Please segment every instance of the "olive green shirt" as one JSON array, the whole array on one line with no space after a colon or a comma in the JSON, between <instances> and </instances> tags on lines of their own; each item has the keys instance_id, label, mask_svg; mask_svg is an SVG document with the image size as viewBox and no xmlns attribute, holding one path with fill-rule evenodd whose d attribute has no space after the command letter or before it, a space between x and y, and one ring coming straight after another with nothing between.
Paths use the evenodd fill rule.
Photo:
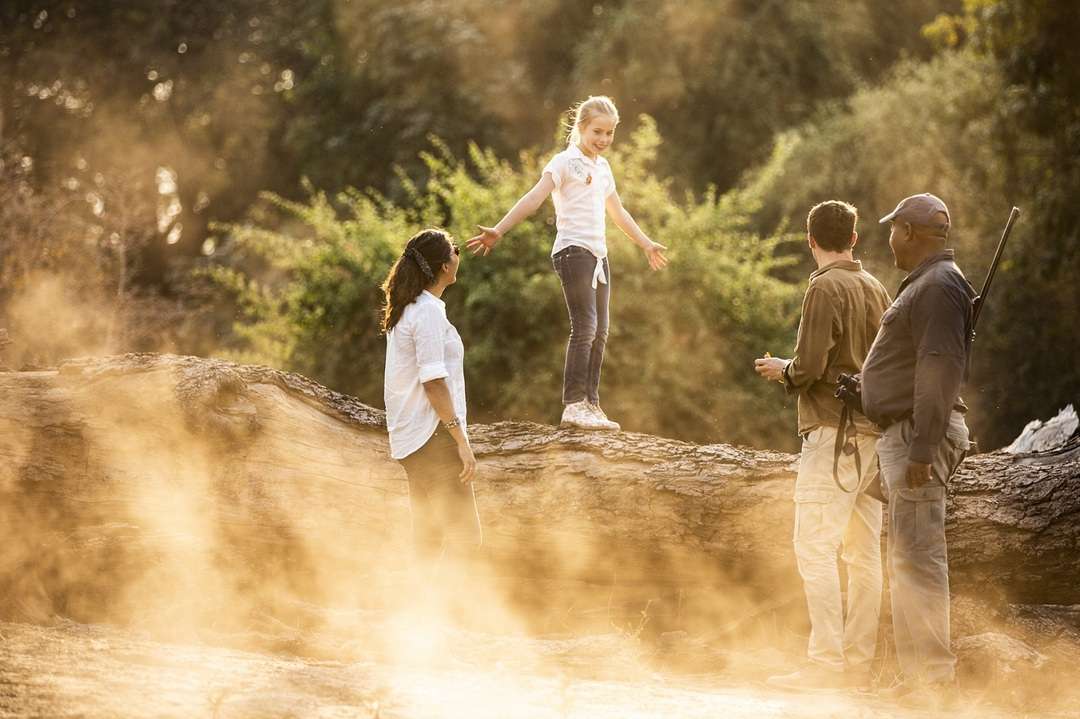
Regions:
<instances>
[{"instance_id":1,"label":"olive green shirt","mask_svg":"<svg viewBox=\"0 0 1080 719\"><path fill-rule=\"evenodd\" d=\"M794 357L784 370L784 381L789 393L798 394L798 432L805 434L820 426L838 427L842 402L833 396L837 385L836 379L841 373L856 374L860 371L878 330L881 318L891 301L887 291L877 279L863 269L859 261L840 260L820 268L811 274L804 298ZM863 415L856 413L855 417L858 430L863 433L877 434L881 431Z\"/></svg>"}]
</instances>

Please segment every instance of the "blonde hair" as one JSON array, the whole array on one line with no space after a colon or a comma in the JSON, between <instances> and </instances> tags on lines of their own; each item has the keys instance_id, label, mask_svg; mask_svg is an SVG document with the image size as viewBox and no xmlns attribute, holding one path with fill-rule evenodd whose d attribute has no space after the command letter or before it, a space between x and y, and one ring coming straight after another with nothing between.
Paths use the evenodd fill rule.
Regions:
<instances>
[{"instance_id":1,"label":"blonde hair","mask_svg":"<svg viewBox=\"0 0 1080 719\"><path fill-rule=\"evenodd\" d=\"M578 144L581 139L580 129L599 115L606 115L612 117L616 123L620 120L618 111L612 99L607 96L590 96L570 109L569 131L567 139L567 145Z\"/></svg>"}]
</instances>

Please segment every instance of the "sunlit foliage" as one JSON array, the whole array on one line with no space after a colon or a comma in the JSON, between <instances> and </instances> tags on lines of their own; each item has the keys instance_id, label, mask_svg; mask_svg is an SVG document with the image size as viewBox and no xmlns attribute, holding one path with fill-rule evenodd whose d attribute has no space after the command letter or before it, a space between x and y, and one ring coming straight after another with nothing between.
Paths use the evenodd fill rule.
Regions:
<instances>
[{"instance_id":1,"label":"sunlit foliage","mask_svg":"<svg viewBox=\"0 0 1080 719\"><path fill-rule=\"evenodd\" d=\"M650 171L662 142L650 118L641 118L637 132L621 143L611 158L624 202L655 238L671 247L671 267L651 274L639 250L615 229L608 230L613 269L612 331L603 381L605 405L630 428L703 440L726 440L770 446L792 444L792 407L784 408L780 387L766 386L752 374L752 359L768 349L779 352L789 349L800 289L773 276L788 260L775 258L782 234L761 238L748 222L773 178L764 174L755 184L720 196L710 188L701 199L672 196L668 183ZM409 235L424 225L446 226L460 241L469 236L476 222L493 223L539 176L545 157L526 152L513 164L473 145L467 160L457 158L439 143L424 157L430 179L422 186L409 186L410 202L396 205L373 192L348 191L332 200L314 190L306 203L293 203L271 196L267 198L287 216L288 233L250 224L227 227L233 260L212 270L219 283L237 294L246 312L236 331L245 340L234 352L242 359L291 367L376 404L381 401L383 341L378 335L379 284ZM448 311L466 341L468 396L477 419L556 420L561 409L559 390L568 325L560 288L549 259L554 230L550 204L510 234L489 258L465 258L457 286L447 291Z\"/></svg>"}]
</instances>

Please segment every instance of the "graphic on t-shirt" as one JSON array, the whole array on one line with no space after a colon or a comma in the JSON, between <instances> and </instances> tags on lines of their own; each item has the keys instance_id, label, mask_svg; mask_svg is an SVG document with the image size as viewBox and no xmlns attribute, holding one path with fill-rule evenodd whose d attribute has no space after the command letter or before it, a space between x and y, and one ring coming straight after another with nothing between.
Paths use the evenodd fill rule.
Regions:
<instances>
[{"instance_id":1,"label":"graphic on t-shirt","mask_svg":"<svg viewBox=\"0 0 1080 719\"><path fill-rule=\"evenodd\" d=\"M568 167L570 175L575 178L588 184L591 184L591 176L582 160L578 158L574 158L569 161Z\"/></svg>"}]
</instances>

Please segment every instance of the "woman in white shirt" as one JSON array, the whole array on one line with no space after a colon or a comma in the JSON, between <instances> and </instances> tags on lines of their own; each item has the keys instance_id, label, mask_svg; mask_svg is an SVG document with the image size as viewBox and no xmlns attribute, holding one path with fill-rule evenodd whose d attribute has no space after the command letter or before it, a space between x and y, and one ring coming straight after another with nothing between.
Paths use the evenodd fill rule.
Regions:
<instances>
[{"instance_id":1,"label":"woman in white shirt","mask_svg":"<svg viewBox=\"0 0 1080 719\"><path fill-rule=\"evenodd\" d=\"M448 320L442 294L456 279L461 254L447 232L438 229L425 229L411 238L383 284L385 299L382 328L387 338L384 396L392 457L402 463L408 477L416 552L427 558L439 557L450 544L460 549L481 544L481 531L472 485L477 463L467 435L465 391L463 369L464 348L458 332Z\"/></svg>"},{"instance_id":2,"label":"woman in white shirt","mask_svg":"<svg viewBox=\"0 0 1080 719\"><path fill-rule=\"evenodd\" d=\"M599 384L608 331L611 272L607 256L605 212L611 216L618 227L642 249L653 271L665 266L664 246L651 240L622 205L609 164L602 155L611 147L619 117L614 103L607 96L592 96L574 108L572 125L566 149L555 155L543 170L541 178L529 192L522 196L494 227L478 226L481 232L466 243L474 253L489 254L506 232L536 211L551 194L555 206L557 235L552 251L552 263L562 285L571 324L564 368L562 425L587 429L620 430L619 424L609 419L600 407Z\"/></svg>"}]
</instances>

